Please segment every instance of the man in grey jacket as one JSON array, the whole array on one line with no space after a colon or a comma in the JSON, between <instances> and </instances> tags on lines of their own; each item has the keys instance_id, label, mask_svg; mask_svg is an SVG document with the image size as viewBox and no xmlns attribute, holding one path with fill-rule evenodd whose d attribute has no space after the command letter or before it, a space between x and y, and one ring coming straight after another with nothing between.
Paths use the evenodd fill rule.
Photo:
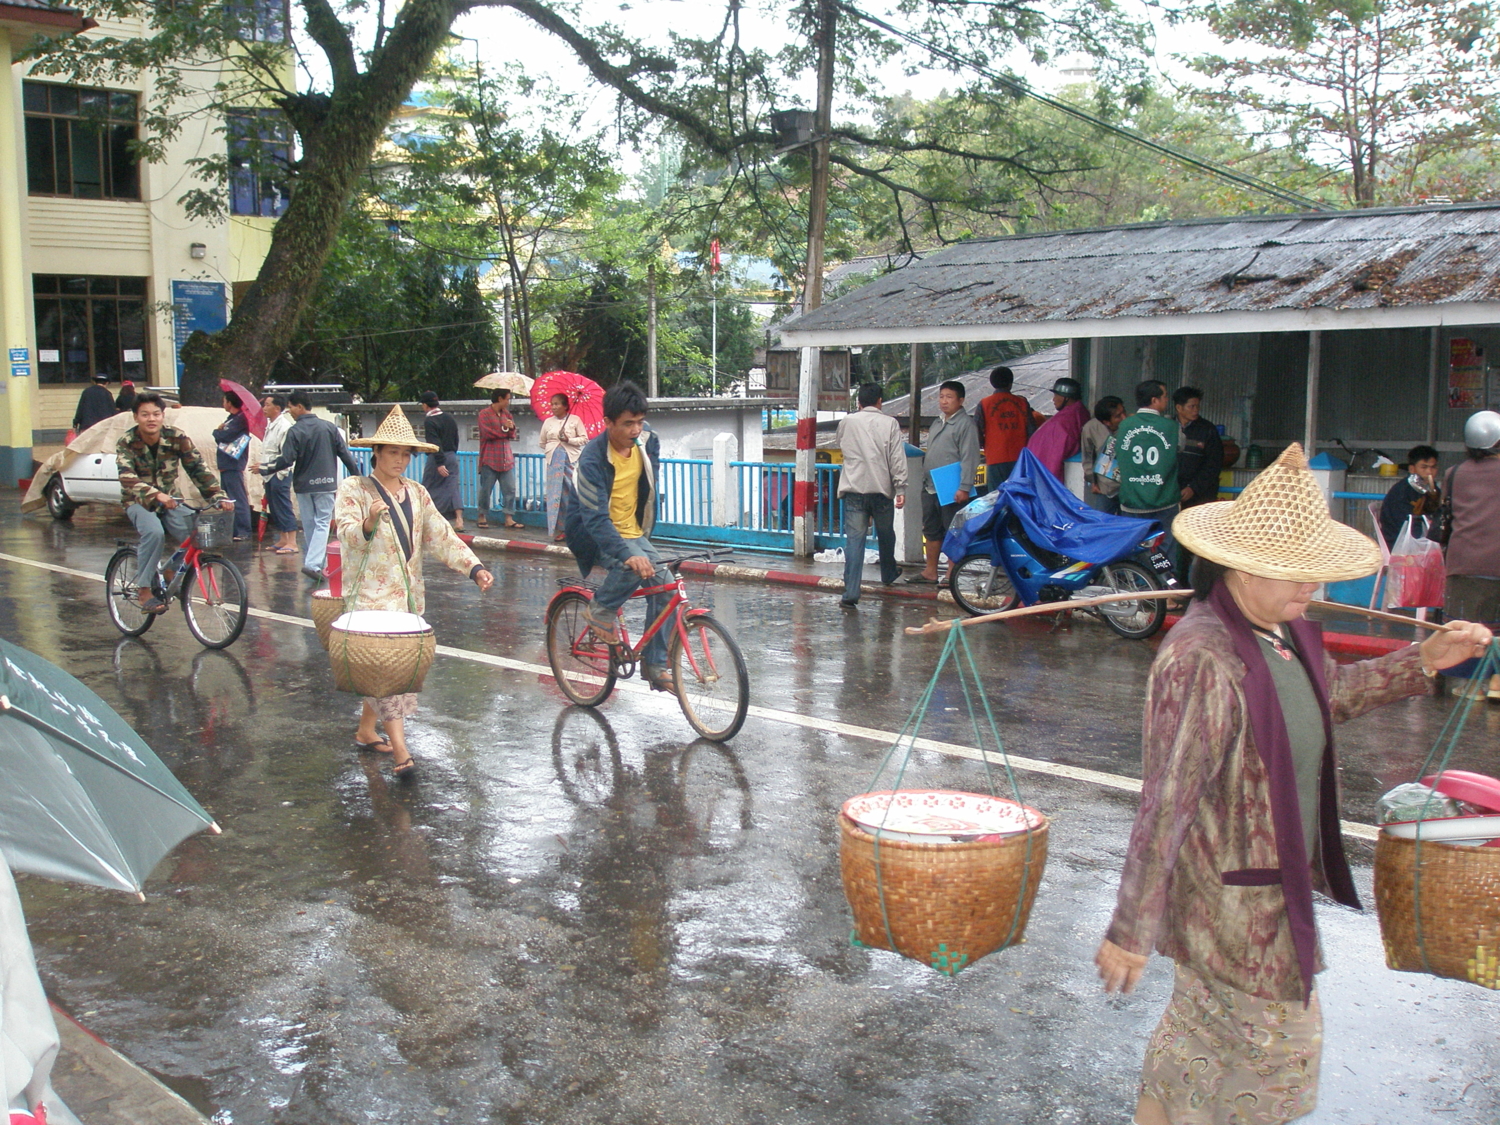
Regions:
<instances>
[{"instance_id":1,"label":"man in grey jacket","mask_svg":"<svg viewBox=\"0 0 1500 1125\"><path fill-rule=\"evenodd\" d=\"M843 524L846 533L843 608L854 609L860 595L866 536L871 522L875 525L882 582L890 586L900 574L895 558L894 510L903 506L907 477L905 449L898 422L881 411L883 391L877 383L864 383L858 390L859 411L840 420L835 441L844 456L838 493L843 503Z\"/></svg>"},{"instance_id":2,"label":"man in grey jacket","mask_svg":"<svg viewBox=\"0 0 1500 1125\"><path fill-rule=\"evenodd\" d=\"M907 583L936 584L938 580L938 563L943 539L956 514L969 500L980 455L980 449L976 426L964 410L965 386L960 381L948 381L941 384L938 395L939 415L927 431L924 466L926 471L922 501L925 568L921 574L909 576ZM956 463L960 465L958 487L951 503L940 504L932 477L932 471Z\"/></svg>"},{"instance_id":3,"label":"man in grey jacket","mask_svg":"<svg viewBox=\"0 0 1500 1125\"><path fill-rule=\"evenodd\" d=\"M293 392L288 398L288 411L295 420L283 441L281 454L264 472L270 475L292 467L292 487L297 494L304 537L304 558L303 573L316 582L322 580L335 495L339 483L338 464L342 462L351 475L359 475L361 470L348 448L341 431L330 422L312 414L310 398L303 392Z\"/></svg>"}]
</instances>

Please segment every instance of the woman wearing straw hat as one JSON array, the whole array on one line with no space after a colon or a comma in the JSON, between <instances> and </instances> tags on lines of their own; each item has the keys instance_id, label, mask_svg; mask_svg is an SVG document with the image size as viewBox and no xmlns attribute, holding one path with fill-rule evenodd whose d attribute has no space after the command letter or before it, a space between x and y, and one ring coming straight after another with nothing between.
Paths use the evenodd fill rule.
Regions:
<instances>
[{"instance_id":1,"label":"woman wearing straw hat","mask_svg":"<svg viewBox=\"0 0 1500 1125\"><path fill-rule=\"evenodd\" d=\"M1323 652L1320 628L1302 619L1317 584L1371 574L1381 562L1375 543L1332 519L1299 446L1293 445L1233 502L1212 502L1180 513L1172 528L1179 542L1197 556L1192 573L1195 601L1161 649L1151 670L1143 727L1143 789L1113 918L1095 960L1106 991L1132 991L1154 949L1177 962L1173 999L1148 1045L1135 1118L1139 1125L1280 1122L1303 1116L1315 1106L1321 1043L1321 1016L1313 978L1323 965L1313 915L1314 888L1346 905L1359 906L1342 846L1332 724L1428 688L1430 676L1484 650L1492 636L1484 626L1459 621L1404 650L1358 664L1338 665Z\"/></svg>"},{"instance_id":2,"label":"woman wearing straw hat","mask_svg":"<svg viewBox=\"0 0 1500 1125\"><path fill-rule=\"evenodd\" d=\"M351 445L372 447L372 474L344 479L339 487L335 505L335 521L343 552L347 610L383 610L423 614L425 607L425 585L422 574L424 549L452 569L468 575L485 592L494 579L435 506L425 487L404 477L413 451L436 452L436 446L418 441L403 411L396 405L371 438L351 441ZM365 698L355 742L360 749L391 753L395 774L404 781L413 778L415 766L404 737L404 719L416 713L417 693L406 693L378 699ZM376 720L384 725L387 738L379 737Z\"/></svg>"}]
</instances>

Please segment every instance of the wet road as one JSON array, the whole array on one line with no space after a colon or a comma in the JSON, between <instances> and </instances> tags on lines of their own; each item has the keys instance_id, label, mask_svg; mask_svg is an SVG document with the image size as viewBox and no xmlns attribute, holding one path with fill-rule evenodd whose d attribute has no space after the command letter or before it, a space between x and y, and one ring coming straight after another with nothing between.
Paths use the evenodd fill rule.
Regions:
<instances>
[{"instance_id":1,"label":"wet road","mask_svg":"<svg viewBox=\"0 0 1500 1125\"><path fill-rule=\"evenodd\" d=\"M932 613L932 604L868 598L858 614L841 614L835 596L729 582L690 586L741 639L758 707L729 747L696 742L673 699L624 689L596 713L569 707L542 674L540 614L565 565L516 555L495 558L496 588L484 597L456 574L430 575L427 606L441 643L475 655L438 657L408 731L423 777L413 790L388 785L377 760L350 747L356 703L338 694L310 627L257 617L227 653L202 651L175 610L140 641L121 641L105 618L101 583L18 560L100 575L124 520L86 509L69 526L7 513L0 528L0 632L76 674L128 718L226 829L185 843L157 871L147 902L25 878L22 888L44 977L63 1005L224 1124L441 1121L539 1123L1126 1122L1145 1040L1170 994L1170 963L1156 958L1135 997L1103 998L1089 962L1108 917L1135 802L1129 792L1030 771L1018 775L1024 797L1053 817L1050 856L1025 945L985 959L952 980L897 956L852 947L838 870L836 807L868 784L885 747L834 724L897 731L932 674L939 643L899 633ZM1320 1122L1500 1121L1500 996L1470 985L1385 970L1374 914L1319 907L1330 968L1320 979L1327 1021ZM1128 777L1138 776L1140 701L1152 650L1084 624L1058 634L1030 624L975 635L1011 753ZM1374 795L1415 771L1447 713L1447 701L1420 698L1342 726L1347 819L1369 822ZM304 619L308 607L296 560L239 551L257 608ZM908 781L972 789L984 786L977 763L933 751L916 755ZM1500 774L1500 710L1490 709L1470 733L1460 766ZM943 683L924 735L972 745L961 695ZM1350 841L1367 897L1369 845Z\"/></svg>"}]
</instances>

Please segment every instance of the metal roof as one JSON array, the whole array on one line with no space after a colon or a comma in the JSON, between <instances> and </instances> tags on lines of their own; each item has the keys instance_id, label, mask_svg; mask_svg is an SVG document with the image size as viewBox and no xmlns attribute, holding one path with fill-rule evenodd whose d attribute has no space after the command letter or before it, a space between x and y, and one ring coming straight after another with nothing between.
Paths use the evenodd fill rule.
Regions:
<instances>
[{"instance_id":1,"label":"metal roof","mask_svg":"<svg viewBox=\"0 0 1500 1125\"><path fill-rule=\"evenodd\" d=\"M1012 236L956 244L922 259L781 326L782 343L791 346L1010 339L1417 326L1500 322L1500 203L1190 220Z\"/></svg>"},{"instance_id":2,"label":"metal roof","mask_svg":"<svg viewBox=\"0 0 1500 1125\"><path fill-rule=\"evenodd\" d=\"M1055 412L1051 389L1056 380L1070 375L1070 347L1064 344L956 376L966 387L965 406L971 414L981 399L994 392L988 376L995 366L1009 366L1015 375L1012 392L1027 399L1033 409L1048 415ZM924 377L922 397L923 418L931 420L938 414L937 398L941 381L929 374ZM910 395L905 394L883 402L883 413L903 419L908 416Z\"/></svg>"}]
</instances>

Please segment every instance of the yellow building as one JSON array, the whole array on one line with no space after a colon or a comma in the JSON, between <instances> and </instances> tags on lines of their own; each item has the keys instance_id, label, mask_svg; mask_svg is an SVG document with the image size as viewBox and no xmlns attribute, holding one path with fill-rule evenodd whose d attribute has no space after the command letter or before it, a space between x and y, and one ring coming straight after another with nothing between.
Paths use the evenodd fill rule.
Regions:
<instances>
[{"instance_id":1,"label":"yellow building","mask_svg":"<svg viewBox=\"0 0 1500 1125\"><path fill-rule=\"evenodd\" d=\"M126 380L163 389L177 386L178 346L195 327L213 331L225 324L235 297L254 278L269 247L272 227L287 203L283 186L231 158L229 221L215 224L191 217L178 199L195 184L191 160L228 145L232 158L243 137L259 137L261 146L290 148L288 127L274 112L249 106L231 114L227 137L211 114L195 115L172 141L160 163L137 163L128 154L151 77L110 89L76 87L52 76L33 76L12 60L37 35L63 32L121 37L145 34L140 21L92 23L77 12L39 0L0 0L0 56L10 80L0 85L0 302L9 361L0 375L0 483L30 477L33 463L58 450L72 424L80 394L98 375L107 375L112 393ZM287 38L287 0L231 0L248 35L270 43ZM288 51L286 84L292 87L292 59ZM206 92L217 75L204 73Z\"/></svg>"}]
</instances>

